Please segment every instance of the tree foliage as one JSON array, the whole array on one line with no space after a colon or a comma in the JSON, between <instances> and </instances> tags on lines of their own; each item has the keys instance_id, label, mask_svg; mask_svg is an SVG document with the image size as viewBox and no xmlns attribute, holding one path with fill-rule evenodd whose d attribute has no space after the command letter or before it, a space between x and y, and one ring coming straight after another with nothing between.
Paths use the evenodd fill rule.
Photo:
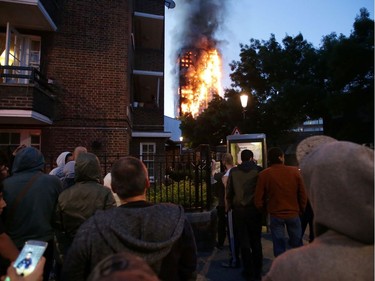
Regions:
<instances>
[{"instance_id":1,"label":"tree foliage","mask_svg":"<svg viewBox=\"0 0 375 281\"><path fill-rule=\"evenodd\" d=\"M355 19L351 35L347 37L333 33L323 37L321 46L318 50L300 34L294 37L286 35L280 44L272 33L268 41L250 40L249 44L240 44L240 60L231 62L231 89L226 89L225 98L215 97L204 112L195 119L188 115L182 117L181 129L184 136L188 138L193 146L203 143L215 145L225 142L226 136L230 134L234 127L238 126L242 133L266 133L268 140L277 143L283 136L308 119L324 118L325 134L341 139L364 143L373 142L374 128L373 119L374 95L373 90L374 32L374 21L370 19L368 11L363 8ZM242 108L238 97L243 91L250 96L246 112L246 118L242 119Z\"/></svg>"},{"instance_id":2,"label":"tree foliage","mask_svg":"<svg viewBox=\"0 0 375 281\"><path fill-rule=\"evenodd\" d=\"M324 37L322 46L319 51L320 59L320 71L321 79L324 79L324 88L326 96L324 101L325 109L323 113L325 125L325 132L339 139L347 140L362 143L373 143L374 131L374 21L369 18L369 14L367 10L363 8L360 11L360 15L356 17L351 35L347 38L342 35L338 36L334 33Z\"/></svg>"}]
</instances>

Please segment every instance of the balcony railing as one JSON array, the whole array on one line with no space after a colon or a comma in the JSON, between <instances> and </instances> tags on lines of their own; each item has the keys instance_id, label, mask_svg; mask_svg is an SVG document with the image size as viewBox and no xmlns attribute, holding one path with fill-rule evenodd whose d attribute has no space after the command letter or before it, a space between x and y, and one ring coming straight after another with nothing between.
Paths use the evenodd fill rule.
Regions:
<instances>
[{"instance_id":1,"label":"balcony railing","mask_svg":"<svg viewBox=\"0 0 375 281\"><path fill-rule=\"evenodd\" d=\"M47 79L42 75L38 69L34 67L18 66L0 66L0 84L32 84L46 90L50 91L52 90L49 84Z\"/></svg>"},{"instance_id":2,"label":"balcony railing","mask_svg":"<svg viewBox=\"0 0 375 281\"><path fill-rule=\"evenodd\" d=\"M0 108L7 110L24 110L42 114L44 122L50 123L54 118L56 111L56 104L58 88L54 85L49 84L47 79L35 67L15 66L0 66ZM30 118L24 118L23 120L24 124L28 124ZM41 120L37 119L37 123ZM13 120L14 122L18 122L17 120Z\"/></svg>"}]
</instances>

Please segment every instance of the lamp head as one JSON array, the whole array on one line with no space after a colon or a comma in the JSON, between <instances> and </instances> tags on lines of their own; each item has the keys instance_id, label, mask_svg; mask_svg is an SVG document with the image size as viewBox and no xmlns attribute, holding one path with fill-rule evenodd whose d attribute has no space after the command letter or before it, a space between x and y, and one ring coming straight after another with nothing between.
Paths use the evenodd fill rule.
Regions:
<instances>
[{"instance_id":1,"label":"lamp head","mask_svg":"<svg viewBox=\"0 0 375 281\"><path fill-rule=\"evenodd\" d=\"M241 94L240 97L242 107L245 108L247 107L248 99L248 95L246 94Z\"/></svg>"}]
</instances>

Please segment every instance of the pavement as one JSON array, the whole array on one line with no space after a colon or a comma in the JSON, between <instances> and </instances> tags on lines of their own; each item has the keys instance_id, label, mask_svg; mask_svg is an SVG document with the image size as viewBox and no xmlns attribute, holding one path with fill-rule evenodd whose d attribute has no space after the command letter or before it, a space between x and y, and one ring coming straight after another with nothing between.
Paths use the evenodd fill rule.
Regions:
<instances>
[{"instance_id":1,"label":"pavement","mask_svg":"<svg viewBox=\"0 0 375 281\"><path fill-rule=\"evenodd\" d=\"M225 268L221 267L221 262L228 262L230 252L228 242L226 241L222 249L215 248L211 251L207 252L198 252L198 276L197 281L243 281L247 280L241 276L242 268ZM269 270L274 259L273 252L273 248L271 235L263 226L262 235L263 261L263 275L265 275ZM308 235L308 227L304 236L304 244L307 243Z\"/></svg>"}]
</instances>

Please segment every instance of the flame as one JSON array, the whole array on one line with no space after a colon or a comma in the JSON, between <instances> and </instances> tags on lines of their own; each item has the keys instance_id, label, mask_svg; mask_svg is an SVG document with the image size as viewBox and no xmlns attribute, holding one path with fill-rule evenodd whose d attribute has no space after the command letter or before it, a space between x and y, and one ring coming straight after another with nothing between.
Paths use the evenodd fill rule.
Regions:
<instances>
[{"instance_id":1,"label":"flame","mask_svg":"<svg viewBox=\"0 0 375 281\"><path fill-rule=\"evenodd\" d=\"M215 49L203 50L205 49L199 49L186 52L184 56L180 60L180 106L181 114L191 113L194 118L205 110L215 94L222 96L221 73L221 68L222 64L219 52Z\"/></svg>"}]
</instances>

